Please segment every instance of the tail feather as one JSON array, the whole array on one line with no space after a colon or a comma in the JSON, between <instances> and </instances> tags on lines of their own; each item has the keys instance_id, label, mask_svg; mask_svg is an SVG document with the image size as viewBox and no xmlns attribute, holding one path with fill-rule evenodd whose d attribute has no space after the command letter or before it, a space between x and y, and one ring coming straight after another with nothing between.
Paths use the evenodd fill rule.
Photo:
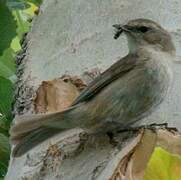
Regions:
<instances>
[{"instance_id":1,"label":"tail feather","mask_svg":"<svg viewBox=\"0 0 181 180\"><path fill-rule=\"evenodd\" d=\"M72 120L72 114L70 117L69 112L77 106L73 106L68 109L64 111L45 114L29 115L25 115L16 117L15 122L12 126L10 130L10 132L11 138L10 136L11 143L15 145L15 147L13 150L13 156L16 157L20 156L25 153L32 148L45 140L53 136L64 129L68 129L72 128L76 126L75 124L76 120Z\"/></svg>"},{"instance_id":2,"label":"tail feather","mask_svg":"<svg viewBox=\"0 0 181 180\"><path fill-rule=\"evenodd\" d=\"M49 122L53 122L54 120L61 119L61 113L51 113L47 114L43 114L31 115L27 115L17 116L14 121L15 121L15 125L14 123L10 130L10 133L12 137L18 136L31 131L40 127L48 123ZM60 116L57 116L58 115Z\"/></svg>"},{"instance_id":3,"label":"tail feather","mask_svg":"<svg viewBox=\"0 0 181 180\"><path fill-rule=\"evenodd\" d=\"M42 127L53 127L57 128L60 127L61 129L65 129L70 126L68 123L67 118L65 119L66 116L68 112L72 110L75 106L74 107L70 107L70 108L64 111L57 112L51 113L42 114L26 115L18 116L15 118L14 123L10 129L10 133L11 137L14 137L19 136L25 133L27 133L35 129Z\"/></svg>"},{"instance_id":4,"label":"tail feather","mask_svg":"<svg viewBox=\"0 0 181 180\"><path fill-rule=\"evenodd\" d=\"M40 128L39 128L30 132L23 137L20 142L16 145L15 146L12 152L12 156L15 157L19 157L21 156L30 150L34 147L42 142L47 139L55 135L60 132L60 129L50 128L46 127L42 127Z\"/></svg>"}]
</instances>

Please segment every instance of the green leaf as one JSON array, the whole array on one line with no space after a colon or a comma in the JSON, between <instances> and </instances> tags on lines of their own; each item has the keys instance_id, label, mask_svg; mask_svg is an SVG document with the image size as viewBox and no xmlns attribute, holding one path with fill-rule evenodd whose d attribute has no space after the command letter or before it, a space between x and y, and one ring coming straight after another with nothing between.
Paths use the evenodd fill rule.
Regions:
<instances>
[{"instance_id":1,"label":"green leaf","mask_svg":"<svg viewBox=\"0 0 181 180\"><path fill-rule=\"evenodd\" d=\"M13 14L15 18L17 23L17 27L16 31L19 39L21 39L23 34L26 32L28 32L30 27L30 23L26 21L28 20L28 16L29 15L26 15L23 11L13 11Z\"/></svg>"},{"instance_id":2,"label":"green leaf","mask_svg":"<svg viewBox=\"0 0 181 180\"><path fill-rule=\"evenodd\" d=\"M159 147L156 147L148 164L147 168L145 172L144 180L181 180L181 156L180 156L173 154L170 153Z\"/></svg>"},{"instance_id":3,"label":"green leaf","mask_svg":"<svg viewBox=\"0 0 181 180\"><path fill-rule=\"evenodd\" d=\"M2 162L0 162L0 180L1 180L2 177L2 180L3 180L3 178L6 174L7 170L7 166Z\"/></svg>"},{"instance_id":4,"label":"green leaf","mask_svg":"<svg viewBox=\"0 0 181 180\"><path fill-rule=\"evenodd\" d=\"M7 0L7 3L6 3L8 7L12 10L23 10L29 8L30 6L26 1L18 0Z\"/></svg>"},{"instance_id":5,"label":"green leaf","mask_svg":"<svg viewBox=\"0 0 181 180\"><path fill-rule=\"evenodd\" d=\"M6 123L10 123L12 119L11 107L13 100L13 85L11 81L3 77L0 77L0 113L6 118L8 122Z\"/></svg>"},{"instance_id":6,"label":"green leaf","mask_svg":"<svg viewBox=\"0 0 181 180\"><path fill-rule=\"evenodd\" d=\"M29 18L32 18L35 14L35 13L39 8L38 9L38 4L30 3L28 3L32 6L31 7L25 10L24 11L25 14L29 15Z\"/></svg>"},{"instance_id":7,"label":"green leaf","mask_svg":"<svg viewBox=\"0 0 181 180\"><path fill-rule=\"evenodd\" d=\"M8 137L7 137L2 134L0 134L0 177L2 177L6 174L9 160L10 152L10 147Z\"/></svg>"},{"instance_id":8,"label":"green leaf","mask_svg":"<svg viewBox=\"0 0 181 180\"><path fill-rule=\"evenodd\" d=\"M10 147L9 141L8 137L0 133L0 161L3 162L5 163L3 164L7 164L9 159ZM5 156L2 156L3 155Z\"/></svg>"},{"instance_id":9,"label":"green leaf","mask_svg":"<svg viewBox=\"0 0 181 180\"><path fill-rule=\"evenodd\" d=\"M42 3L42 0L28 0L28 2L30 2L38 6Z\"/></svg>"},{"instance_id":10,"label":"green leaf","mask_svg":"<svg viewBox=\"0 0 181 180\"><path fill-rule=\"evenodd\" d=\"M10 122L9 124L7 118L3 115L1 113L0 118L0 133L5 134L3 135L9 136L9 132Z\"/></svg>"},{"instance_id":11,"label":"green leaf","mask_svg":"<svg viewBox=\"0 0 181 180\"><path fill-rule=\"evenodd\" d=\"M12 40L11 47L15 52L17 52L21 50L20 40L18 36L17 36ZM14 60L13 61L14 63Z\"/></svg>"},{"instance_id":12,"label":"green leaf","mask_svg":"<svg viewBox=\"0 0 181 180\"><path fill-rule=\"evenodd\" d=\"M15 60L15 55L14 51L10 48L6 49L3 53L3 54L0 58L0 76L2 76L11 80L11 81L15 81L16 77L15 75L16 67L15 62L14 58Z\"/></svg>"},{"instance_id":13,"label":"green leaf","mask_svg":"<svg viewBox=\"0 0 181 180\"><path fill-rule=\"evenodd\" d=\"M16 35L16 21L15 21L13 16L11 12L5 4L1 0L0 2L0 56L1 56L3 52L6 48L10 47L10 44L14 36L15 37Z\"/></svg>"},{"instance_id":14,"label":"green leaf","mask_svg":"<svg viewBox=\"0 0 181 180\"><path fill-rule=\"evenodd\" d=\"M6 174L8 165L10 150L10 146L8 141L8 137L4 134L8 135L8 131L12 117L11 110L11 106L13 99L13 85L10 80L3 78L5 77L0 77L0 177L2 177Z\"/></svg>"}]
</instances>

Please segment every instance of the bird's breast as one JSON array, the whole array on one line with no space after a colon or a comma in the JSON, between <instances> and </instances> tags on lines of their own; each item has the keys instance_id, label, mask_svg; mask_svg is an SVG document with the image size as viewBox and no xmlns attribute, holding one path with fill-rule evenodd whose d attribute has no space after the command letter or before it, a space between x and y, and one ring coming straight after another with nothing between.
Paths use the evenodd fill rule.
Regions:
<instances>
[{"instance_id":1,"label":"bird's breast","mask_svg":"<svg viewBox=\"0 0 181 180\"><path fill-rule=\"evenodd\" d=\"M135 121L140 118L146 116L151 111L158 105L162 102L167 93L171 83L172 77L172 73L171 68L169 62L165 61L158 56L156 57L152 56L152 57L144 62L140 63L137 67L121 77L116 80L103 89L90 103L90 113L92 116L104 121L106 118L108 121L112 121L122 123L125 125Z\"/></svg>"}]
</instances>

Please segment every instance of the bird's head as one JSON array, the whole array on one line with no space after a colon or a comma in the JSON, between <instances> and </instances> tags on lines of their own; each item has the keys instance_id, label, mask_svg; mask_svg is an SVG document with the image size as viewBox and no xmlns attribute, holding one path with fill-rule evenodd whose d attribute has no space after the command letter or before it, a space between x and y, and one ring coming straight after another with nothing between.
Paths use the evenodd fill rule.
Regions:
<instances>
[{"instance_id":1,"label":"bird's head","mask_svg":"<svg viewBox=\"0 0 181 180\"><path fill-rule=\"evenodd\" d=\"M141 46L142 47L146 46L150 45L149 46L160 50L166 52L173 54L175 51L174 45L173 45L171 37L169 33L157 23L151 20L145 19L137 19L129 21L127 24L124 25L118 24L113 25L113 26L116 30L114 38L117 39L122 33L123 31L126 35L128 40L128 44L130 52L133 53Z\"/></svg>"}]
</instances>

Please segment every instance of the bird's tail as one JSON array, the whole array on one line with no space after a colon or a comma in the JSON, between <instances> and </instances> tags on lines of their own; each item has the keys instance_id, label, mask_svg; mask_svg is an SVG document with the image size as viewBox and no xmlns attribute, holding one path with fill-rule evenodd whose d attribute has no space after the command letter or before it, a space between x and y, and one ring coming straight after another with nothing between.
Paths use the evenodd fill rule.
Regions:
<instances>
[{"instance_id":1,"label":"bird's tail","mask_svg":"<svg viewBox=\"0 0 181 180\"><path fill-rule=\"evenodd\" d=\"M21 140L19 139L19 143L15 144L15 147L13 148L12 155L14 157L19 157L21 156L30 150L34 147L42 142L47 139L51 137L60 132L60 129L57 129L45 127L41 127L41 128L36 129L26 134L22 137L21 138Z\"/></svg>"},{"instance_id":2,"label":"bird's tail","mask_svg":"<svg viewBox=\"0 0 181 180\"><path fill-rule=\"evenodd\" d=\"M68 110L60 112L51 113L45 114L29 115L25 115L16 117L14 122L15 122L12 126L10 130L10 132L11 138L10 136L11 143L15 145L13 149L12 156L14 157L18 157L22 155L40 143L58 133L64 129L69 129L74 127L75 125L70 122L70 119L66 118L68 113L73 108L69 108Z\"/></svg>"}]
</instances>

